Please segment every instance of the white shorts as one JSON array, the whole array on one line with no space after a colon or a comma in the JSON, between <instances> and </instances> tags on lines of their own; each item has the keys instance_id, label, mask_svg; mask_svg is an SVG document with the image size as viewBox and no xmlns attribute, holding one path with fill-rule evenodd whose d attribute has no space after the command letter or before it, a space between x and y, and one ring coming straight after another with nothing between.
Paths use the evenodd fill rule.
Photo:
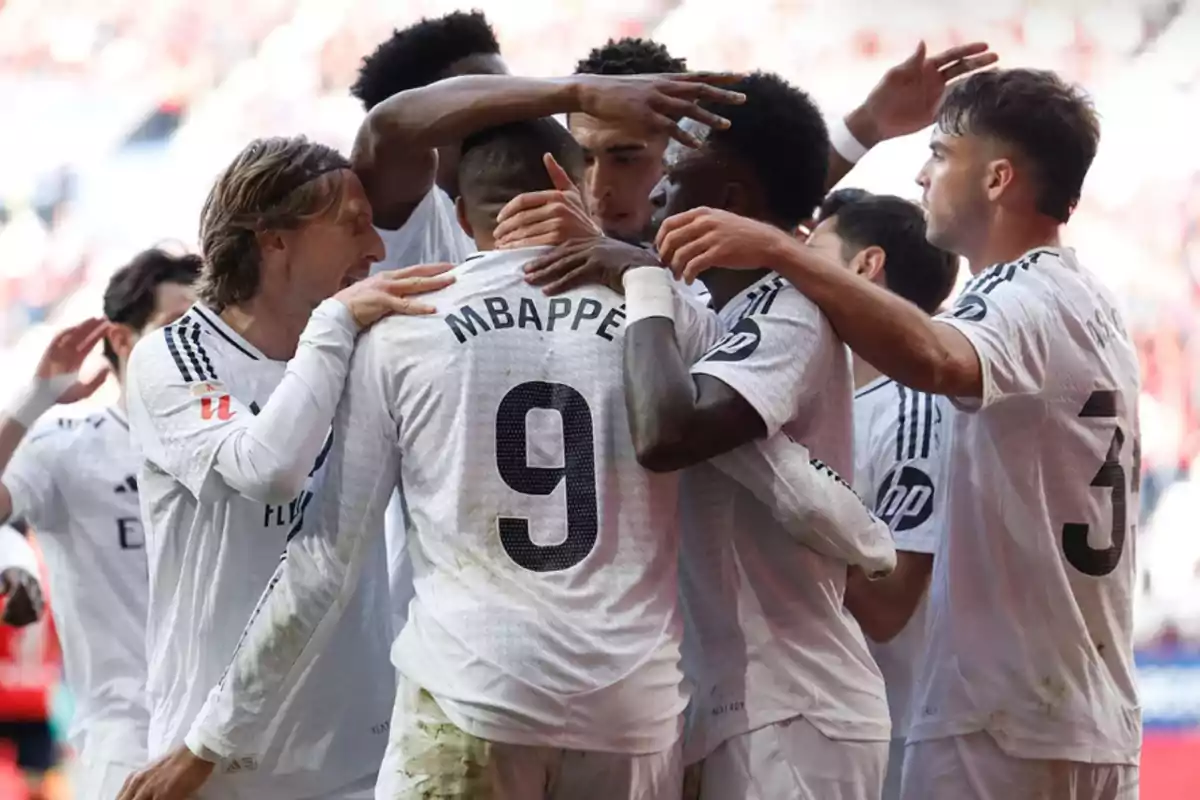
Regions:
<instances>
[{"instance_id":1,"label":"white shorts","mask_svg":"<svg viewBox=\"0 0 1200 800\"><path fill-rule=\"evenodd\" d=\"M702 761L688 770L689 800L780 800L878 800L881 794L888 757L888 743L884 741L831 740L802 716L791 720L767 726L724 742Z\"/></svg>"},{"instance_id":2,"label":"white shorts","mask_svg":"<svg viewBox=\"0 0 1200 800\"><path fill-rule=\"evenodd\" d=\"M910 743L906 749L901 795L906 800L1010 800L1017 798L1032 800L1137 800L1139 788L1138 767L1131 765L1095 764L1056 760L1038 760L1013 757L1002 751L992 736L983 731L961 736Z\"/></svg>"},{"instance_id":3,"label":"white shorts","mask_svg":"<svg viewBox=\"0 0 1200 800\"><path fill-rule=\"evenodd\" d=\"M127 778L143 766L107 761L86 761L80 757L70 770L72 791L71 796L75 800L116 800Z\"/></svg>"},{"instance_id":4,"label":"white shorts","mask_svg":"<svg viewBox=\"0 0 1200 800\"><path fill-rule=\"evenodd\" d=\"M228 781L214 788L212 781L196 795L196 800L374 800L377 775L373 774L357 780L339 789L315 795L298 795L294 790L286 791L275 791L265 790L261 785L256 788L241 787L240 789L231 788Z\"/></svg>"},{"instance_id":5,"label":"white shorts","mask_svg":"<svg viewBox=\"0 0 1200 800\"><path fill-rule=\"evenodd\" d=\"M429 693L401 676L388 741L374 800L414 800L432 797L456 797L495 800L679 800L682 782L681 744L661 753L641 755L566 750L558 748L514 745L484 740L466 733L452 723Z\"/></svg>"}]
</instances>

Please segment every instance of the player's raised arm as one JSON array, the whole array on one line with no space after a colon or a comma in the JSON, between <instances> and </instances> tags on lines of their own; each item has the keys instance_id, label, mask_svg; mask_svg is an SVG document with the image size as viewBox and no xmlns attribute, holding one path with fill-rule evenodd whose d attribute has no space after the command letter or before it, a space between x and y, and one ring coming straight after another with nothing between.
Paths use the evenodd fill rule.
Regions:
<instances>
[{"instance_id":1,"label":"player's raised arm","mask_svg":"<svg viewBox=\"0 0 1200 800\"><path fill-rule=\"evenodd\" d=\"M862 103L843 118L832 123L827 188L833 188L869 150L884 141L920 131L933 123L942 98L952 81L995 64L999 57L983 42L961 44L932 55L927 54L925 43L921 41L909 57L887 70Z\"/></svg>"},{"instance_id":2,"label":"player's raised arm","mask_svg":"<svg viewBox=\"0 0 1200 800\"><path fill-rule=\"evenodd\" d=\"M79 380L79 371L85 359L109 329L108 321L102 318L93 318L65 329L54 336L39 362L33 379L0 418L0 523L8 520L10 516L48 505L48 499L53 490L47 459L52 456L53 443L43 439L39 445L33 441L27 443L19 469L9 472L7 468L22 441L38 419L55 404L75 402L93 394L107 377L108 369L102 369L85 380Z\"/></svg>"},{"instance_id":3,"label":"player's raised arm","mask_svg":"<svg viewBox=\"0 0 1200 800\"><path fill-rule=\"evenodd\" d=\"M516 121L580 112L602 119L632 121L694 143L676 122L686 116L717 126L728 125L722 118L698 105L701 101L742 102L742 96L718 87L732 78L709 73L659 76L578 76L550 79L495 75L476 75L456 77L394 95L371 109L357 134L352 156L353 167L367 190L377 225L390 228L400 226L433 185L437 169L437 147L452 145L481 130Z\"/></svg>"}]
</instances>

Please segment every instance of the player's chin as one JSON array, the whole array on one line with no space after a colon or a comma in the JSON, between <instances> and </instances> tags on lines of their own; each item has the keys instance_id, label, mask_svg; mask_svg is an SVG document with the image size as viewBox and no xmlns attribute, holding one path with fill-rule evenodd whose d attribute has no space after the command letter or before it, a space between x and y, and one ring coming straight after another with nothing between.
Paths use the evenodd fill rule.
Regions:
<instances>
[{"instance_id":1,"label":"player's chin","mask_svg":"<svg viewBox=\"0 0 1200 800\"><path fill-rule=\"evenodd\" d=\"M370 273L370 263L364 263L351 268L344 273L339 289L344 289L368 277Z\"/></svg>"}]
</instances>

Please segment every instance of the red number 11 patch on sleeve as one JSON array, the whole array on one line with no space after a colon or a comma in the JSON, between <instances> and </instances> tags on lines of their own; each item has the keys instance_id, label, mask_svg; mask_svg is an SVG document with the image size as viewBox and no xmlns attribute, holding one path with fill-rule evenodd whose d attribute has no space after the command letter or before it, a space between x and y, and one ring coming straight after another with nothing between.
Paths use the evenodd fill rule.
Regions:
<instances>
[{"instance_id":1,"label":"red number 11 patch on sleeve","mask_svg":"<svg viewBox=\"0 0 1200 800\"><path fill-rule=\"evenodd\" d=\"M233 414L231 407L231 396L227 394L215 398L211 396L206 396L201 399L201 415L203 420L211 420L215 416L218 420L226 421L232 418Z\"/></svg>"}]
</instances>

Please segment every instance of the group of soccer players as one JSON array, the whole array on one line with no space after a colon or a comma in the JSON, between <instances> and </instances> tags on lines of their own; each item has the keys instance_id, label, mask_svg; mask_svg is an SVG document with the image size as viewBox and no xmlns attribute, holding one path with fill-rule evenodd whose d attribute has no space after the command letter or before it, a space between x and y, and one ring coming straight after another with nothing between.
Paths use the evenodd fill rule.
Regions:
<instances>
[{"instance_id":1,"label":"group of soccer players","mask_svg":"<svg viewBox=\"0 0 1200 800\"><path fill-rule=\"evenodd\" d=\"M1047 71L980 71L996 60L982 43L912 56L888 71L860 107L828 127L808 95L775 74L695 74L658 44L630 38L594 50L567 79L511 77L484 17L460 12L400 30L365 60L353 90L368 112L349 157L300 137L255 140L218 176L201 214L199 258L148 250L112 277L102 316L61 332L0 427L0 518L23 517L42 535L76 709L77 793L88 800L406 798L964 800L1136 798L1141 733L1131 648L1137 474L1137 361L1114 298L1059 241L1097 147L1100 129L1086 96ZM925 209L895 197L831 189L872 145L937 123L920 176ZM101 341L122 396L107 412L69 423L42 415L93 392L105 375L79 378L85 356ZM975 276L946 312L961 255Z\"/></svg>"}]
</instances>

